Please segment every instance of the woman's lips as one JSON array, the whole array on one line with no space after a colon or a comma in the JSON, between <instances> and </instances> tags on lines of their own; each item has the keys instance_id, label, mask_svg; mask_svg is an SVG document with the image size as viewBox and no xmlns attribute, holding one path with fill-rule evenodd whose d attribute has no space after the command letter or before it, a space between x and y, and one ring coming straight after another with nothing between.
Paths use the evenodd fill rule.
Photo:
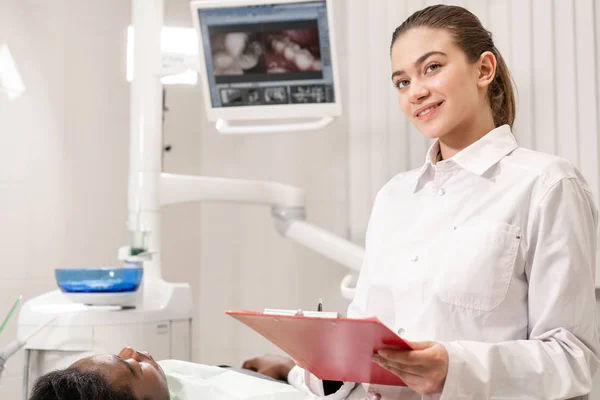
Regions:
<instances>
[{"instance_id":1,"label":"woman's lips","mask_svg":"<svg viewBox=\"0 0 600 400\"><path fill-rule=\"evenodd\" d=\"M415 112L415 117L419 119L424 120L429 118L436 114L440 107L441 106L443 105L444 101L440 101L442 102L435 103L431 103L421 108Z\"/></svg>"}]
</instances>

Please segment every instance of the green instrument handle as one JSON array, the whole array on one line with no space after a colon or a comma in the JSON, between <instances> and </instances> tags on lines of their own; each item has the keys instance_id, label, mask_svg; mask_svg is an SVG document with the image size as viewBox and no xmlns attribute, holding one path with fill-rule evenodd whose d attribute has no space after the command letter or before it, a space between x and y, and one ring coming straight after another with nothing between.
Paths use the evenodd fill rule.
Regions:
<instances>
[{"instance_id":1,"label":"green instrument handle","mask_svg":"<svg viewBox=\"0 0 600 400\"><path fill-rule=\"evenodd\" d=\"M13 306L4 320L0 326L0 335L2 332L5 328L8 322L16 310L22 298L22 296L19 296L19 297L15 302Z\"/></svg>"}]
</instances>

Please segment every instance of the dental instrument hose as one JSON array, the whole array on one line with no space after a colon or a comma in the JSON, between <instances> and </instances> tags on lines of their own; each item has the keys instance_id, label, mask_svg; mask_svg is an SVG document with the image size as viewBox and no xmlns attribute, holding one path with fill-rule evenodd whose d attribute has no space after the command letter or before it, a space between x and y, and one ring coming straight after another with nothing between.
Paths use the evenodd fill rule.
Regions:
<instances>
[{"instance_id":1,"label":"dental instrument hose","mask_svg":"<svg viewBox=\"0 0 600 400\"><path fill-rule=\"evenodd\" d=\"M15 354L34 336L44 329L59 317L55 316L39 326L32 332L22 341L16 339L7 345L0 349L0 378L7 360ZM30 352L26 350L26 362L27 374L23 377L24 381L24 390L28 388L29 360ZM27 391L25 391L24 398L27 399Z\"/></svg>"}]
</instances>

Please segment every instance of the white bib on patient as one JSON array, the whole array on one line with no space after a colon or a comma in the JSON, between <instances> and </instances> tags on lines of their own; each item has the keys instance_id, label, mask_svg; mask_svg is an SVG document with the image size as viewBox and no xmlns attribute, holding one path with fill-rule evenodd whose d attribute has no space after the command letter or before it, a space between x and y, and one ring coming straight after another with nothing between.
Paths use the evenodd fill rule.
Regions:
<instances>
[{"instance_id":1,"label":"white bib on patient","mask_svg":"<svg viewBox=\"0 0 600 400\"><path fill-rule=\"evenodd\" d=\"M262 379L223 368L175 360L166 360L158 362L166 374L172 400L259 400L297 400L306 399L305 395L293 387L279 382Z\"/></svg>"}]
</instances>

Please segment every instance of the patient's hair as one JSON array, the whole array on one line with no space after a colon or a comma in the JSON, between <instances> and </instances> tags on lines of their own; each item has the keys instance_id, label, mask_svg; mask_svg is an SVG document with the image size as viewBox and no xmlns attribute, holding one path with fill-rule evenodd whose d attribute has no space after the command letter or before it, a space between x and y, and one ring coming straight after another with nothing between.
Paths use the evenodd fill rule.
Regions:
<instances>
[{"instance_id":1,"label":"patient's hair","mask_svg":"<svg viewBox=\"0 0 600 400\"><path fill-rule=\"evenodd\" d=\"M102 374L94 372L82 371L74 368L70 368L51 372L39 378L34 386L30 400L136 400L130 387L128 386L116 387L109 382Z\"/></svg>"}]
</instances>

